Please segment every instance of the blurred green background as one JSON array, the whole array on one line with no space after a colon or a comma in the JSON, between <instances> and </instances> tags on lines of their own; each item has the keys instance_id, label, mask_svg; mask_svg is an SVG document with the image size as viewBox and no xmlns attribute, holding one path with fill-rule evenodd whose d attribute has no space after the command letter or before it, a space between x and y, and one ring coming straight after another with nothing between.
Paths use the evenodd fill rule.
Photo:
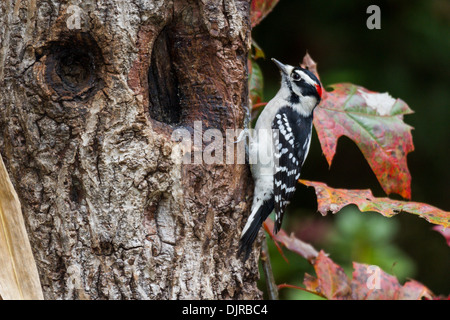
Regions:
<instances>
[{"instance_id":1,"label":"blurred green background","mask_svg":"<svg viewBox=\"0 0 450 320\"><path fill-rule=\"evenodd\" d=\"M341 82L350 82L378 92L389 92L393 97L403 99L415 113L404 118L405 122L414 127L413 136L415 151L408 155L408 163L412 178L412 200L433 205L450 212L450 4L450 0L332 1L280 0L279 4L252 32L253 38L265 52L266 60L257 60L264 74L264 95L266 101L270 100L279 88L280 77L277 69L269 59L274 57L285 63L297 65L307 51L317 63L323 86ZM431 229L433 225L420 218L407 213L402 213L392 218L386 218L376 213L360 213L355 206L350 206L335 215L321 216L317 211L314 189L300 186L286 216L283 227L319 250L324 250L351 275L351 261L379 265L385 271L398 277L402 283L411 277L428 286L435 294L450 295L450 250L442 235ZM375 196L386 196L357 146L345 136L339 140L336 156L330 169L322 153L315 131L310 152L302 171L302 178L326 183L333 187L363 189L371 188ZM314 274L313 268L302 258L286 251L289 261L288 265L269 241L276 282L301 285L305 271ZM366 25L367 6L377 4L381 10L381 30L369 30ZM279 296L284 299L307 299L316 297L296 289L282 289ZM265 289L262 280L259 288ZM399 196L390 195L399 200Z\"/></svg>"}]
</instances>

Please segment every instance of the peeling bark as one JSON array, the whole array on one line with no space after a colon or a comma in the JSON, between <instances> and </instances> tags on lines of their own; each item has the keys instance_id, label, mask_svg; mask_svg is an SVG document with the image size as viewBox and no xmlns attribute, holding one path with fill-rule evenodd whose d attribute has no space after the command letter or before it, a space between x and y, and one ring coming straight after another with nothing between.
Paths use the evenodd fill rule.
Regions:
<instances>
[{"instance_id":1,"label":"peeling bark","mask_svg":"<svg viewBox=\"0 0 450 320\"><path fill-rule=\"evenodd\" d=\"M243 128L248 100L246 63L250 40L249 1L227 0L81 1L60 2L53 0L5 1L0 2L0 30L1 38L0 61L0 150L22 204L24 216L46 299L249 299L262 298L255 282L258 277L256 256L243 265L235 254L242 225L250 207L251 179L246 165L207 164L181 164L181 145L171 139L174 129L184 128L194 133L194 121L201 121L203 130L214 128L221 130Z\"/></svg>"}]
</instances>

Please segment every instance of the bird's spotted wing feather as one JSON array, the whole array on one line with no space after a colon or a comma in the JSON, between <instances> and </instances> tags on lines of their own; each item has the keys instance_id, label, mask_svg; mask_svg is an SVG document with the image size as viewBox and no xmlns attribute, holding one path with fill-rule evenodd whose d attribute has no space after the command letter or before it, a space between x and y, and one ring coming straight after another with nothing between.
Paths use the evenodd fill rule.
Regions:
<instances>
[{"instance_id":1,"label":"bird's spotted wing feather","mask_svg":"<svg viewBox=\"0 0 450 320\"><path fill-rule=\"evenodd\" d=\"M274 141L274 158L275 162L274 185L275 218L274 231L275 233L280 230L284 212L296 189L296 183L300 176L301 167L303 163L309 148L310 135L302 135L306 128L303 126L308 126L308 119L300 117L293 117L289 114L294 111L283 107L276 115L273 121L272 125Z\"/></svg>"}]
</instances>

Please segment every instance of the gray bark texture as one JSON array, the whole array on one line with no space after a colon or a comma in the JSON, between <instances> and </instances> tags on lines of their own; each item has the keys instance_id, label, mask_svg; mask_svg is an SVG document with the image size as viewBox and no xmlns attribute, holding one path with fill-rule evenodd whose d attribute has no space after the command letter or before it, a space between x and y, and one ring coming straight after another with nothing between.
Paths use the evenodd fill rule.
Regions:
<instances>
[{"instance_id":1,"label":"gray bark texture","mask_svg":"<svg viewBox=\"0 0 450 320\"><path fill-rule=\"evenodd\" d=\"M202 121L202 128L232 129L243 128L248 104L247 59L250 41L249 0L185 0L111 1L1 0L0 5L0 150L19 197L46 299L256 299L262 296L255 283L259 276L255 254L244 264L235 256L240 233L251 204L252 180L247 166L230 164L181 164L180 144L170 139L176 127L194 131L194 121Z\"/></svg>"}]
</instances>

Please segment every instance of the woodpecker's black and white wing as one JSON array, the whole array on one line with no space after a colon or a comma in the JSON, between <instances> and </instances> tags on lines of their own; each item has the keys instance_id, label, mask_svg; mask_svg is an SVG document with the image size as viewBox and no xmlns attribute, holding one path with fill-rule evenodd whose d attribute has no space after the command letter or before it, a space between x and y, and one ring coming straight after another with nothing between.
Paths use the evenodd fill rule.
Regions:
<instances>
[{"instance_id":1,"label":"woodpecker's black and white wing","mask_svg":"<svg viewBox=\"0 0 450 320\"><path fill-rule=\"evenodd\" d=\"M273 132L274 150L274 192L275 213L274 234L280 230L284 212L295 192L296 188L296 183L300 176L301 168L309 150L311 135L312 117L303 117L296 111L291 108L281 108L274 118L272 125Z\"/></svg>"}]
</instances>

